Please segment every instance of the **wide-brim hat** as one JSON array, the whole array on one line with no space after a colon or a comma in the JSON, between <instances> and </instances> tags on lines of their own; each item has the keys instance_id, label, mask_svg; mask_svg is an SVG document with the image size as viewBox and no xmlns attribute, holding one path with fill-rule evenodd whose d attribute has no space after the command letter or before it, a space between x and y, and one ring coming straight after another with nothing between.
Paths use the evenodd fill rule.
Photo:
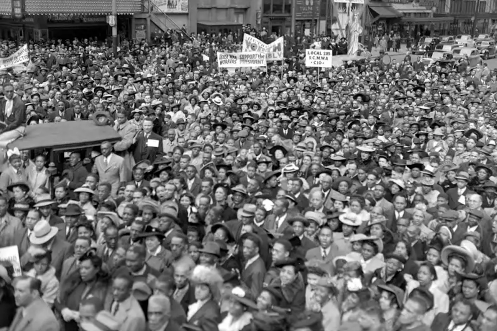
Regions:
<instances>
[{"instance_id":1,"label":"wide-brim hat","mask_svg":"<svg viewBox=\"0 0 497 331\"><path fill-rule=\"evenodd\" d=\"M74 193L86 193L94 195L95 193L95 191L91 190L88 186L84 185L74 190Z\"/></svg>"},{"instance_id":2,"label":"wide-brim hat","mask_svg":"<svg viewBox=\"0 0 497 331\"><path fill-rule=\"evenodd\" d=\"M382 239L372 236L365 236L363 237L358 237L353 241L359 242L368 241L372 241L376 243L378 247L378 253L382 253L384 247ZM351 241L352 243L352 238Z\"/></svg>"},{"instance_id":3,"label":"wide-brim hat","mask_svg":"<svg viewBox=\"0 0 497 331\"><path fill-rule=\"evenodd\" d=\"M211 233L214 234L218 229L222 229L226 232L227 236L227 239L228 243L236 241L235 240L235 238L231 232L231 230L227 227L225 223L216 223L211 226Z\"/></svg>"},{"instance_id":4,"label":"wide-brim hat","mask_svg":"<svg viewBox=\"0 0 497 331\"><path fill-rule=\"evenodd\" d=\"M449 258L454 255L458 255L462 257L466 262L466 270L465 268L466 273L469 273L473 271L475 263L474 259L471 253L467 250L459 246L453 245L449 245L443 248L441 255L441 258L444 265L448 265L449 261Z\"/></svg>"},{"instance_id":5,"label":"wide-brim hat","mask_svg":"<svg viewBox=\"0 0 497 331\"><path fill-rule=\"evenodd\" d=\"M11 192L13 192L14 187L19 187L24 188L24 189L27 193L30 189L29 185L25 182L21 181L19 182L15 182L7 186L7 190Z\"/></svg>"},{"instance_id":6,"label":"wide-brim hat","mask_svg":"<svg viewBox=\"0 0 497 331\"><path fill-rule=\"evenodd\" d=\"M249 308L251 308L255 310L259 310L258 309L256 302L254 301L250 292L246 291L240 287L234 287L232 291L230 297L237 301L243 305Z\"/></svg>"},{"instance_id":7,"label":"wide-brim hat","mask_svg":"<svg viewBox=\"0 0 497 331\"><path fill-rule=\"evenodd\" d=\"M165 238L165 237L164 233L157 228L149 225L147 225L144 230L145 231L141 233L136 237L141 239L149 237L155 236L160 239L158 240Z\"/></svg>"},{"instance_id":8,"label":"wide-brim hat","mask_svg":"<svg viewBox=\"0 0 497 331\"><path fill-rule=\"evenodd\" d=\"M362 220L361 219L357 214L350 212L342 214L338 217L341 223L351 226L356 227L360 226L362 224Z\"/></svg>"},{"instance_id":9,"label":"wide-brim hat","mask_svg":"<svg viewBox=\"0 0 497 331\"><path fill-rule=\"evenodd\" d=\"M389 182L395 184L401 188L401 189L405 189L405 184L403 180L399 179L390 179Z\"/></svg>"},{"instance_id":10,"label":"wide-brim hat","mask_svg":"<svg viewBox=\"0 0 497 331\"><path fill-rule=\"evenodd\" d=\"M356 149L363 152L371 153L375 152L375 149L373 147L367 146L357 146Z\"/></svg>"},{"instance_id":11,"label":"wide-brim hat","mask_svg":"<svg viewBox=\"0 0 497 331\"><path fill-rule=\"evenodd\" d=\"M43 194L39 196L34 207L37 208L45 206L53 205L55 202L56 201L52 200L49 194Z\"/></svg>"},{"instance_id":12,"label":"wide-brim hat","mask_svg":"<svg viewBox=\"0 0 497 331\"><path fill-rule=\"evenodd\" d=\"M489 176L493 176L493 172L491 168L483 164L477 164L475 168L475 172L477 172L481 169L482 169L486 170L489 175Z\"/></svg>"},{"instance_id":13,"label":"wide-brim hat","mask_svg":"<svg viewBox=\"0 0 497 331\"><path fill-rule=\"evenodd\" d=\"M274 155L275 151L277 150L281 150L284 155L286 156L288 153L287 149L284 147L280 145L276 145L272 147L269 151L270 155Z\"/></svg>"},{"instance_id":14,"label":"wide-brim hat","mask_svg":"<svg viewBox=\"0 0 497 331\"><path fill-rule=\"evenodd\" d=\"M402 309L404 297L404 291L398 287L394 285L380 284L376 286L382 290L391 293L395 296L397 303L399 309Z\"/></svg>"},{"instance_id":15,"label":"wide-brim hat","mask_svg":"<svg viewBox=\"0 0 497 331\"><path fill-rule=\"evenodd\" d=\"M158 216L158 218L165 217L167 217L171 219L176 223L179 223L179 220L177 216L169 212L165 211L161 211L161 212Z\"/></svg>"},{"instance_id":16,"label":"wide-brim hat","mask_svg":"<svg viewBox=\"0 0 497 331\"><path fill-rule=\"evenodd\" d=\"M113 222L116 227L119 227L121 224L121 220L117 214L118 213L107 211L98 211L97 213L97 217L107 217Z\"/></svg>"},{"instance_id":17,"label":"wide-brim hat","mask_svg":"<svg viewBox=\"0 0 497 331\"><path fill-rule=\"evenodd\" d=\"M47 222L49 221L41 220L35 225L33 230L29 237L29 240L31 244L40 245L47 243L47 242L53 238L54 238L58 231L58 227L53 227Z\"/></svg>"},{"instance_id":18,"label":"wide-brim hat","mask_svg":"<svg viewBox=\"0 0 497 331\"><path fill-rule=\"evenodd\" d=\"M287 220L287 223L292 226L294 222L299 222L303 223L305 227L308 227L310 222L309 221L309 220L304 217L300 216L296 216L298 217L294 217Z\"/></svg>"}]
</instances>

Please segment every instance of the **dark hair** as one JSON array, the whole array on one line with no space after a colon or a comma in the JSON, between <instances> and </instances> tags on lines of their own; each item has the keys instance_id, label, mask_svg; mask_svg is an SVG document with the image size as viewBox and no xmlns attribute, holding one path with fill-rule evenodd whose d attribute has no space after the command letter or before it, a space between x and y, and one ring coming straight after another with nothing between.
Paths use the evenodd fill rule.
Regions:
<instances>
[{"instance_id":1,"label":"dark hair","mask_svg":"<svg viewBox=\"0 0 497 331\"><path fill-rule=\"evenodd\" d=\"M134 279L129 272L119 272L114 276L113 280L120 279L122 279L126 281L128 286L128 289L130 289L133 287Z\"/></svg>"},{"instance_id":2,"label":"dark hair","mask_svg":"<svg viewBox=\"0 0 497 331\"><path fill-rule=\"evenodd\" d=\"M375 241L371 240L364 240L363 242L363 246L366 245L368 245L372 247L374 252L374 255L377 255L379 253L379 249L378 245Z\"/></svg>"},{"instance_id":3,"label":"dark hair","mask_svg":"<svg viewBox=\"0 0 497 331\"><path fill-rule=\"evenodd\" d=\"M83 227L85 228L91 232L92 232L92 235L89 237L94 240L96 239L95 235L95 231L93 226L91 222L89 221L85 221L81 222L80 220L75 226L76 229L80 229L78 228ZM90 240L90 244L91 246L91 242Z\"/></svg>"},{"instance_id":4,"label":"dark hair","mask_svg":"<svg viewBox=\"0 0 497 331\"><path fill-rule=\"evenodd\" d=\"M108 182L99 182L97 186L98 187L102 187L102 186L106 187L106 188L109 192L112 191L112 187L110 183Z\"/></svg>"},{"instance_id":5,"label":"dark hair","mask_svg":"<svg viewBox=\"0 0 497 331\"><path fill-rule=\"evenodd\" d=\"M127 252L131 252L138 255L140 257L144 259L145 259L146 255L146 251L145 246L136 244L131 246L130 246L127 251Z\"/></svg>"},{"instance_id":6,"label":"dark hair","mask_svg":"<svg viewBox=\"0 0 497 331\"><path fill-rule=\"evenodd\" d=\"M432 263L425 261L420 264L419 268L423 267L423 266L428 268L428 269L433 276L434 277L433 280L434 281L438 279L435 267L434 266Z\"/></svg>"},{"instance_id":7,"label":"dark hair","mask_svg":"<svg viewBox=\"0 0 497 331\"><path fill-rule=\"evenodd\" d=\"M180 201L181 199L181 198L185 197L189 198L190 202L190 206L196 205L195 204L195 198L191 192L187 192L183 193L180 197Z\"/></svg>"},{"instance_id":8,"label":"dark hair","mask_svg":"<svg viewBox=\"0 0 497 331\"><path fill-rule=\"evenodd\" d=\"M14 279L14 284L18 282L18 281L22 281L29 280L29 289L32 291L39 291L37 292L41 293L41 280L40 280L37 278L31 277L26 275L22 275L17 277Z\"/></svg>"},{"instance_id":9,"label":"dark hair","mask_svg":"<svg viewBox=\"0 0 497 331\"><path fill-rule=\"evenodd\" d=\"M176 290L176 286L175 281L173 277L167 274L162 274L157 278L155 283L160 282L166 284L167 288L172 291L174 292Z\"/></svg>"},{"instance_id":10,"label":"dark hair","mask_svg":"<svg viewBox=\"0 0 497 331\"><path fill-rule=\"evenodd\" d=\"M376 300L371 299L366 301L361 302L360 307L361 312L370 316L374 316L375 317L381 322L383 322L383 313L379 304Z\"/></svg>"},{"instance_id":11,"label":"dark hair","mask_svg":"<svg viewBox=\"0 0 497 331\"><path fill-rule=\"evenodd\" d=\"M131 209L133 212L134 216L138 215L139 213L139 207L137 205L129 203L131 204L125 204L125 209Z\"/></svg>"}]
</instances>

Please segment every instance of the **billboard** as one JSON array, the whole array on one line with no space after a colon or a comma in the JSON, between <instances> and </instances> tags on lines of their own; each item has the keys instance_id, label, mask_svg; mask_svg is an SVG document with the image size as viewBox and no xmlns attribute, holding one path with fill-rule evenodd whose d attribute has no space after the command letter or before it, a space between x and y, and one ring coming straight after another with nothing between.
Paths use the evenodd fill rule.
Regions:
<instances>
[{"instance_id":1,"label":"billboard","mask_svg":"<svg viewBox=\"0 0 497 331\"><path fill-rule=\"evenodd\" d=\"M320 5L321 0L295 0L295 7L296 5L295 12L295 18L298 19L316 19L317 14L321 13L320 12Z\"/></svg>"},{"instance_id":2,"label":"billboard","mask_svg":"<svg viewBox=\"0 0 497 331\"><path fill-rule=\"evenodd\" d=\"M166 13L188 13L188 0L153 0L159 9Z\"/></svg>"}]
</instances>

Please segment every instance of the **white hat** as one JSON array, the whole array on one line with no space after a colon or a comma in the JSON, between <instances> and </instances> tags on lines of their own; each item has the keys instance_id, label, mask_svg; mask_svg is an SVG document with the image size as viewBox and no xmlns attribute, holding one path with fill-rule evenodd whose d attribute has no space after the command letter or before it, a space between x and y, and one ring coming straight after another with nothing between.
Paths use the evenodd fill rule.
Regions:
<instances>
[{"instance_id":1,"label":"white hat","mask_svg":"<svg viewBox=\"0 0 497 331\"><path fill-rule=\"evenodd\" d=\"M347 212L349 213L346 213L339 215L339 219L342 223L350 226L357 227L361 225L362 223L361 218L359 218L357 214L351 212Z\"/></svg>"},{"instance_id":2,"label":"white hat","mask_svg":"<svg viewBox=\"0 0 497 331\"><path fill-rule=\"evenodd\" d=\"M56 235L58 231L58 227L51 227L47 220L42 220L35 224L33 231L29 237L29 239L32 244L40 245L45 243L52 239Z\"/></svg>"}]
</instances>

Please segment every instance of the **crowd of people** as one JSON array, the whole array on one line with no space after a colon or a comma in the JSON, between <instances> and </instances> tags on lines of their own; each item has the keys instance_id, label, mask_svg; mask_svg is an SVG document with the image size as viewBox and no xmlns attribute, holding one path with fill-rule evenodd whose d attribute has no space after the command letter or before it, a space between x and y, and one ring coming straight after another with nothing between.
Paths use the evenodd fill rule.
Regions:
<instances>
[{"instance_id":1,"label":"crowd of people","mask_svg":"<svg viewBox=\"0 0 497 331\"><path fill-rule=\"evenodd\" d=\"M0 248L17 246L20 260L0 261L0 331L167 331L188 330L215 331L337 331L492 331L497 330L497 141L496 110L497 74L486 66L449 68L436 63L430 66L413 56L389 64L373 59L321 70L306 67L302 50L287 41L286 61L269 63L267 68L229 71L217 69L216 53L234 45L214 43L201 38L163 40L156 45L123 41L117 58L105 44L89 39L29 43L31 62L24 68L1 70L0 145L6 148L7 161L0 177ZM69 121L93 121L95 126L111 126L122 138L116 143L104 141L94 149L73 150L50 158L46 151L9 149L11 139L29 137L32 125L64 124ZM1 40L1 54L6 57L23 45Z\"/></svg>"}]
</instances>

